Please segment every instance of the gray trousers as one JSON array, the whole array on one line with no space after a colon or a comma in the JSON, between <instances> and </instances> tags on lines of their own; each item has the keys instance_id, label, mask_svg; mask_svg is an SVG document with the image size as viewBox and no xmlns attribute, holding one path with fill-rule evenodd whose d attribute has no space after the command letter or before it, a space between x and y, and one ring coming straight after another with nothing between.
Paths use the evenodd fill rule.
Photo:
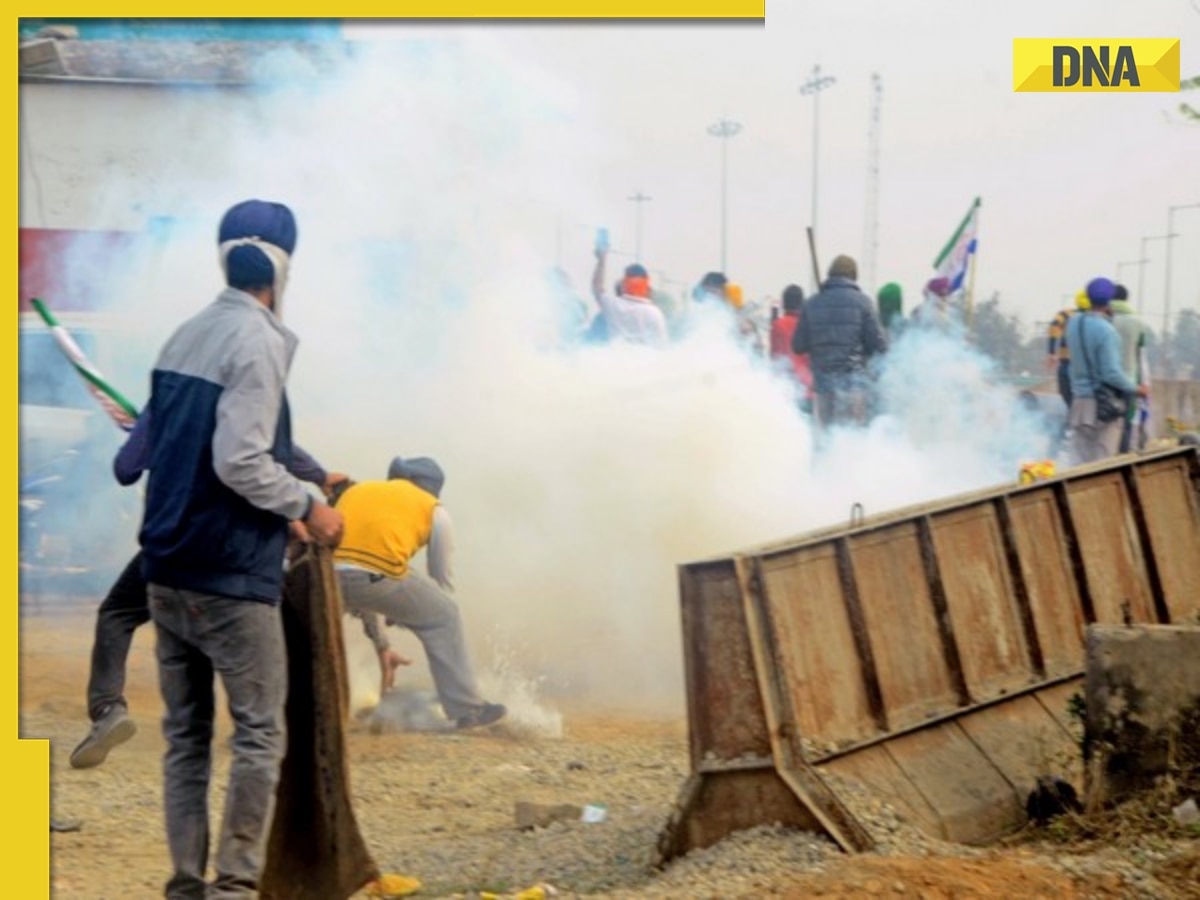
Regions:
<instances>
[{"instance_id":1,"label":"gray trousers","mask_svg":"<svg viewBox=\"0 0 1200 900\"><path fill-rule=\"evenodd\" d=\"M338 575L344 603L349 610L378 613L398 626L411 630L421 642L427 657L439 700L447 717L456 720L484 703L480 697L466 647L459 608L453 599L430 579L413 570L402 578L390 578L355 569L339 569Z\"/></svg>"},{"instance_id":2,"label":"gray trousers","mask_svg":"<svg viewBox=\"0 0 1200 900\"><path fill-rule=\"evenodd\" d=\"M843 373L828 373L815 376L814 386L815 394L814 410L818 427L823 430L836 426L851 426L862 427L867 424L869 416L869 394L870 384L865 374L857 372Z\"/></svg>"},{"instance_id":3,"label":"gray trousers","mask_svg":"<svg viewBox=\"0 0 1200 900\"><path fill-rule=\"evenodd\" d=\"M167 898L255 898L285 745L286 651L279 607L253 601L217 596L149 584L148 591L151 614L156 626L156 647L161 691L166 709L162 725L167 747L164 763L164 799L167 835L174 871L166 886ZM232 758L213 883L206 886L205 878L209 849L209 819L208 800L214 720L214 673L221 677L233 723Z\"/></svg>"},{"instance_id":4,"label":"gray trousers","mask_svg":"<svg viewBox=\"0 0 1200 900\"><path fill-rule=\"evenodd\" d=\"M840 425L865 426L867 421L867 395L865 391L847 390L834 393L817 393L815 408L818 425L825 430Z\"/></svg>"},{"instance_id":5,"label":"gray trousers","mask_svg":"<svg viewBox=\"0 0 1200 900\"><path fill-rule=\"evenodd\" d=\"M1107 459L1117 453L1124 424L1124 417L1105 423L1099 421L1096 416L1096 400L1092 397L1077 397L1073 399L1070 410L1069 425L1072 431L1071 442L1071 454L1076 465Z\"/></svg>"}]
</instances>

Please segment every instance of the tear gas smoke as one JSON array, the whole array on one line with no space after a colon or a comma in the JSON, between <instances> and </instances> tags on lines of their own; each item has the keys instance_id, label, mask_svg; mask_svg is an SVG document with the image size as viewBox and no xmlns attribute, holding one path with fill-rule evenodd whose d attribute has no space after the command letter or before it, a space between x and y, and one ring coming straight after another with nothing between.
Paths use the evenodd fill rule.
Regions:
<instances>
[{"instance_id":1,"label":"tear gas smoke","mask_svg":"<svg viewBox=\"0 0 1200 900\"><path fill-rule=\"evenodd\" d=\"M154 352L174 326L210 300L219 288L215 225L227 205L249 196L285 201L296 211L300 232L283 319L302 337L289 385L295 439L329 467L361 480L383 477L392 455L433 455L448 473L442 497L457 531L456 594L488 698L510 703L535 691L549 703L680 713L684 707L676 565L843 521L856 501L871 513L1015 478L1020 460L1042 455L1042 438L987 362L960 339L913 331L898 341L880 373L884 413L867 430L836 432L818 456L787 382L740 346L723 311L694 307L687 335L667 349L562 344L554 333L558 301L544 284L554 220L562 209L585 221L595 203L588 186L605 137L560 85L546 85L494 45L418 41L361 57L336 78L257 94L210 98L191 108L186 147L156 121L145 153L196 161L175 166L153 200L176 215L135 292L113 301L130 327L122 341L122 386L141 404ZM563 250L575 284L587 286L592 262L590 234ZM424 672L420 646L406 634L395 643L419 664L398 674L407 683ZM555 727L532 702L528 720ZM101 188L117 196L130 186L111 180Z\"/></svg>"}]
</instances>

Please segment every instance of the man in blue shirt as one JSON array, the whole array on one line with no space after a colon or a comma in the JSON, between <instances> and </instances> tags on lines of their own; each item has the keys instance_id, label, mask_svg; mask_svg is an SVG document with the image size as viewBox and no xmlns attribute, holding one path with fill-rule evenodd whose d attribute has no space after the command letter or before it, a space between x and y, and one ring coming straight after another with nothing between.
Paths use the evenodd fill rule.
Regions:
<instances>
[{"instance_id":1,"label":"man in blue shirt","mask_svg":"<svg viewBox=\"0 0 1200 900\"><path fill-rule=\"evenodd\" d=\"M1145 396L1145 386L1135 384L1122 370L1121 338L1111 322L1111 304L1117 289L1111 280L1099 276L1086 285L1090 309L1072 316L1068 322L1066 340L1071 349L1070 383L1073 396L1070 411L1069 425L1072 430L1072 454L1075 464L1093 462L1114 455L1117 451L1123 427L1123 415L1104 422L1098 412L1097 391L1106 386L1125 396L1131 402L1134 395Z\"/></svg>"}]
</instances>

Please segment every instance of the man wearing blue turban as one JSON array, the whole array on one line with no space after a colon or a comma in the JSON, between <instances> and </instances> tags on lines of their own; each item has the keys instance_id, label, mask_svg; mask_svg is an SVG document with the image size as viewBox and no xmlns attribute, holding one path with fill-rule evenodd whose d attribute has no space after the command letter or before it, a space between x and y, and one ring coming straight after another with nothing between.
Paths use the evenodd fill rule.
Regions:
<instances>
[{"instance_id":1,"label":"man wearing blue turban","mask_svg":"<svg viewBox=\"0 0 1200 900\"><path fill-rule=\"evenodd\" d=\"M165 710L163 729L168 746L164 764L166 830L174 871L165 888L169 898L256 896L285 742L286 657L280 607L288 521L302 520L313 539L334 547L342 534L342 514L314 498L288 469L293 453L285 381L298 341L280 319L289 261L297 239L295 218L285 205L249 199L226 211L218 230L219 260L228 285L212 303L178 328L162 349L153 371L149 405L149 474L140 539ZM209 840L208 798L214 718L214 674L221 676L233 722L232 761L212 886L205 885Z\"/></svg>"},{"instance_id":2,"label":"man wearing blue turban","mask_svg":"<svg viewBox=\"0 0 1200 900\"><path fill-rule=\"evenodd\" d=\"M1072 450L1075 463L1095 462L1117 453L1127 408L1134 395L1145 396L1146 386L1135 384L1122 369L1121 338L1111 322L1111 304L1116 292L1116 285L1108 278L1098 277L1088 283L1086 291L1090 306L1087 311L1072 316L1067 323L1066 341L1070 348L1070 382L1072 395L1069 422L1072 434ZM1113 397L1117 404L1105 403L1106 397Z\"/></svg>"}]
</instances>

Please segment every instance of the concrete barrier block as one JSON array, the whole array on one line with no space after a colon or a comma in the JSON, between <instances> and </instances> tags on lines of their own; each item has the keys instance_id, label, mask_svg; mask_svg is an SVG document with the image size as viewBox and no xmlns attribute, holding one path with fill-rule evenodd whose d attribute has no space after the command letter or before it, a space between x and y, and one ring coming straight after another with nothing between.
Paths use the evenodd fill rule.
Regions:
<instances>
[{"instance_id":1,"label":"concrete barrier block","mask_svg":"<svg viewBox=\"0 0 1200 900\"><path fill-rule=\"evenodd\" d=\"M1086 795L1088 808L1094 809L1148 788L1183 761L1200 759L1200 627L1188 625L1088 625L1086 640L1086 717L1084 753L1087 774Z\"/></svg>"}]
</instances>

